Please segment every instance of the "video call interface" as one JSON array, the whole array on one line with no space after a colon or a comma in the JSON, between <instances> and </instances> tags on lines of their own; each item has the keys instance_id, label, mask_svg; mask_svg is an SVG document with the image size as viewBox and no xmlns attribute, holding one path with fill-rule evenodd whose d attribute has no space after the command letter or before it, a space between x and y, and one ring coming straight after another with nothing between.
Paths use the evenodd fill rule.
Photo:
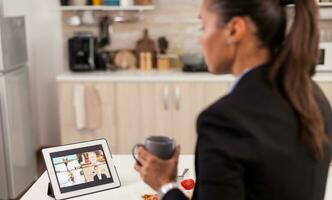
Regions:
<instances>
[{"instance_id":1,"label":"video call interface","mask_svg":"<svg viewBox=\"0 0 332 200\"><path fill-rule=\"evenodd\" d=\"M94 146L77 149L66 151L51 153L51 157L60 189L61 193L69 192L77 190L110 183L113 183L113 179L111 174L101 145Z\"/></svg>"}]
</instances>

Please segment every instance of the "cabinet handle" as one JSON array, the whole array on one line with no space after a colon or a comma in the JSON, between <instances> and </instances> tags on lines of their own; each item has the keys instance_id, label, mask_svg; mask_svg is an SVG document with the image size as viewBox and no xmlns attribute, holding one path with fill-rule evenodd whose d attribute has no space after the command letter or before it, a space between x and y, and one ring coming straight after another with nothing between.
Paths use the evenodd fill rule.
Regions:
<instances>
[{"instance_id":1,"label":"cabinet handle","mask_svg":"<svg viewBox=\"0 0 332 200\"><path fill-rule=\"evenodd\" d=\"M167 110L168 110L169 104L168 102L169 98L169 86L164 86L163 99L164 105L164 109Z\"/></svg>"},{"instance_id":2,"label":"cabinet handle","mask_svg":"<svg viewBox=\"0 0 332 200\"><path fill-rule=\"evenodd\" d=\"M176 110L180 110L180 105L181 91L179 86L178 85L175 89L175 93L176 103Z\"/></svg>"}]
</instances>

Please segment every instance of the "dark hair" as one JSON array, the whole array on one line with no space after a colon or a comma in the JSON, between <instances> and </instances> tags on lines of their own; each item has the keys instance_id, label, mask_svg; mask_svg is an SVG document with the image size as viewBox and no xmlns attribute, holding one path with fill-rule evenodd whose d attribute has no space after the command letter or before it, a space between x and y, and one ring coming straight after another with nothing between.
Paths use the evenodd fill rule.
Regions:
<instances>
[{"instance_id":1,"label":"dark hair","mask_svg":"<svg viewBox=\"0 0 332 200\"><path fill-rule=\"evenodd\" d=\"M327 137L324 128L324 121L314 94L314 84L311 78L315 71L315 67L319 56L319 38L318 15L318 9L315 0L295 0L291 1L287 0L212 0L211 8L219 15L220 23L226 23L236 16L242 16L249 17L255 24L257 28L257 35L263 47L268 48L272 56L271 64L269 68L269 80L276 89L280 83L279 89L292 106L299 118L301 126L301 137L305 145L313 157L318 160L324 159L324 146L327 141ZM287 34L287 19L285 5L291 3L295 3L295 13L294 20Z\"/></svg>"}]
</instances>

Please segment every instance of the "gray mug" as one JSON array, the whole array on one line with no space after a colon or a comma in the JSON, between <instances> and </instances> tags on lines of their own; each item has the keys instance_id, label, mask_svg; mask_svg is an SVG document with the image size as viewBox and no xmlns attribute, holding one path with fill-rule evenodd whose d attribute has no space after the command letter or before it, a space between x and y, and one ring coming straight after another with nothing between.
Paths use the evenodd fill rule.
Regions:
<instances>
[{"instance_id":1,"label":"gray mug","mask_svg":"<svg viewBox=\"0 0 332 200\"><path fill-rule=\"evenodd\" d=\"M133 146L132 150L132 154L135 160L140 164L140 163L135 155L135 152L136 148L140 146L144 148L152 154L156 156L161 159L166 160L170 159L173 155L175 148L176 143L174 139L164 136L153 136L149 137L144 140L144 144L137 144Z\"/></svg>"}]
</instances>

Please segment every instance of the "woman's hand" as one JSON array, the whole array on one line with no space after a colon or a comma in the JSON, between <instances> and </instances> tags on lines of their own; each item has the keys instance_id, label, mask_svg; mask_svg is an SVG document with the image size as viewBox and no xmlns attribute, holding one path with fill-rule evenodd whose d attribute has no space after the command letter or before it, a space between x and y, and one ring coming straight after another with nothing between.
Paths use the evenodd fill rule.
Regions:
<instances>
[{"instance_id":1,"label":"woman's hand","mask_svg":"<svg viewBox=\"0 0 332 200\"><path fill-rule=\"evenodd\" d=\"M148 152L142 147L137 148L138 159L141 164L135 163L135 169L140 175L144 182L156 191L159 191L162 186L168 183L176 181L177 171L178 160L180 152L180 147L178 146L175 150L174 154L172 158L168 160L162 160Z\"/></svg>"}]
</instances>

